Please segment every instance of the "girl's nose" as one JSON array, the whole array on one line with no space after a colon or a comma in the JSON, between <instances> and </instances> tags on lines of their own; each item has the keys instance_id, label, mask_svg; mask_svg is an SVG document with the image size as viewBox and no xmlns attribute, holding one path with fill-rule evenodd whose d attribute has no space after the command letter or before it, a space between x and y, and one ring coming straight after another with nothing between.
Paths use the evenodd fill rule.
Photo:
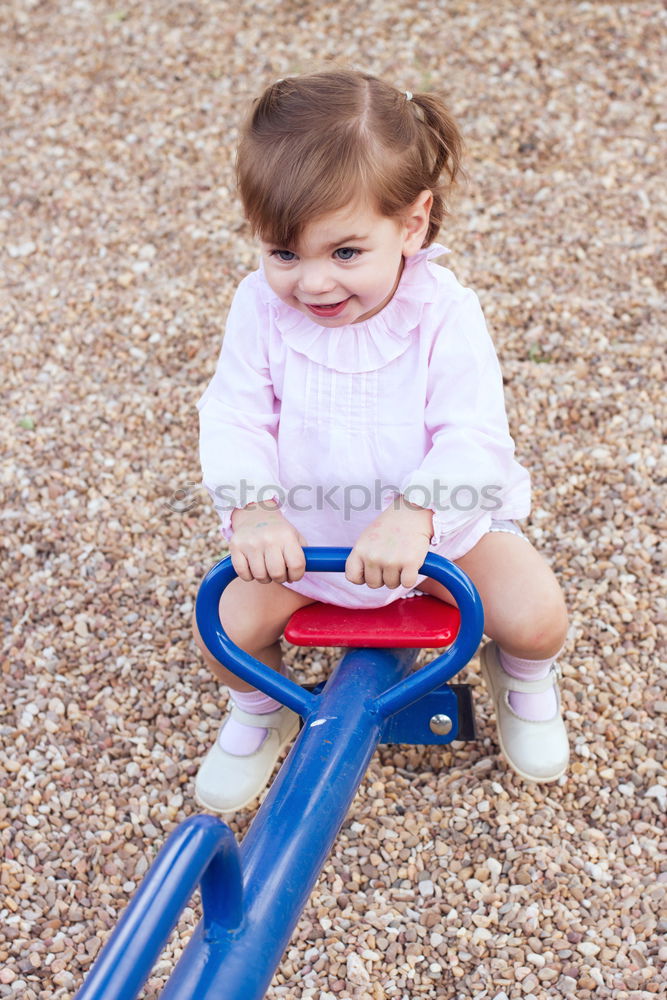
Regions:
<instances>
[{"instance_id":1,"label":"girl's nose","mask_svg":"<svg viewBox=\"0 0 667 1000\"><path fill-rule=\"evenodd\" d=\"M314 262L305 262L301 262L299 277L299 288L303 294L314 296L324 294L332 290L335 286L335 281L326 263Z\"/></svg>"}]
</instances>

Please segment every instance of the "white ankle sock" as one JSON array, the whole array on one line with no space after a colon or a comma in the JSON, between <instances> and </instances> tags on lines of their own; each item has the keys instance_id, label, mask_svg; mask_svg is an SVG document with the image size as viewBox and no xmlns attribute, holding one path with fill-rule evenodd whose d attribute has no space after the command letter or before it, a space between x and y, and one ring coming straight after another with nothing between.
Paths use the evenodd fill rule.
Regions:
<instances>
[{"instance_id":1,"label":"white ankle sock","mask_svg":"<svg viewBox=\"0 0 667 1000\"><path fill-rule=\"evenodd\" d=\"M218 737L220 747L225 751L236 756L246 756L256 752L267 737L269 731L265 728L250 726L244 724L232 718L228 718ZM272 712L281 707L280 703L258 690L244 692L228 689L232 702L240 709L248 714L260 716Z\"/></svg>"},{"instance_id":2,"label":"white ankle sock","mask_svg":"<svg viewBox=\"0 0 667 1000\"><path fill-rule=\"evenodd\" d=\"M553 718L557 711L558 705L555 690L552 688L540 693L510 692L508 696L510 705L519 716L530 721L545 721ZM556 659L556 656L543 660L529 660L511 656L498 646L498 654L501 667L509 675L519 680L530 682L545 678Z\"/></svg>"}]
</instances>

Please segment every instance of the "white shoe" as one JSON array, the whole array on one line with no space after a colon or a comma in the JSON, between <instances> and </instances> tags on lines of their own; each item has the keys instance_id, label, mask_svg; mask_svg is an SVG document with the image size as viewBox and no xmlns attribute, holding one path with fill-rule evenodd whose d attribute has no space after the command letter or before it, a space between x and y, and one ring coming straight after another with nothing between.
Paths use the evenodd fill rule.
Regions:
<instances>
[{"instance_id":1,"label":"white shoe","mask_svg":"<svg viewBox=\"0 0 667 1000\"><path fill-rule=\"evenodd\" d=\"M569 759L569 748L567 734L561 714L561 702L556 680L559 675L556 666L552 667L547 677L541 680L526 682L513 678L503 670L498 659L496 642L491 641L484 646L480 655L481 670L494 705L501 751L513 769L526 780L543 783L556 781L565 772ZM508 692L540 693L552 687L556 689L557 709L555 716L545 721L529 721L518 715L511 706L508 699Z\"/></svg>"},{"instance_id":2,"label":"white shoe","mask_svg":"<svg viewBox=\"0 0 667 1000\"><path fill-rule=\"evenodd\" d=\"M299 716L285 706L264 715L251 715L232 705L231 711L224 721L223 726L230 716L243 725L266 729L268 733L258 750L248 756L236 756L222 749L218 738L200 766L195 782L195 796L198 803L210 811L223 814L231 814L248 806L262 793L268 783L279 755L299 730Z\"/></svg>"}]
</instances>

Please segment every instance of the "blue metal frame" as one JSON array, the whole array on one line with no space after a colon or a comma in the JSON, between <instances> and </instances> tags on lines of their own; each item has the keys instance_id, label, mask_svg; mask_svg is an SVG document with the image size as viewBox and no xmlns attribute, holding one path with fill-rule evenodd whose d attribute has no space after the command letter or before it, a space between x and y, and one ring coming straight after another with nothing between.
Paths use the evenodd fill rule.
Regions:
<instances>
[{"instance_id":1,"label":"blue metal frame","mask_svg":"<svg viewBox=\"0 0 667 1000\"><path fill-rule=\"evenodd\" d=\"M166 843L75 1000L130 1000L136 995L198 880L202 880L204 916L161 995L168 1000L259 1000L263 997L370 761L390 719L453 676L475 653L483 630L482 606L474 586L456 566L430 554L419 571L443 583L456 599L461 615L460 632L448 651L412 674L417 649L352 649L341 659L319 694L301 688L234 646L220 623L218 609L221 592L236 575L228 557L206 575L197 597L196 614L200 634L210 652L239 676L302 715L305 724L239 849L230 846L231 831L219 820L201 815L185 822ZM305 548L307 571L343 572L350 549ZM191 838L206 836L206 846L188 847ZM125 947L129 950L127 959L120 960Z\"/></svg>"},{"instance_id":2,"label":"blue metal frame","mask_svg":"<svg viewBox=\"0 0 667 1000\"><path fill-rule=\"evenodd\" d=\"M453 688L445 685L421 697L419 701L406 707L385 720L381 736L381 743L421 745L445 745L458 737L458 700ZM445 735L438 735L431 731L429 724L432 717L438 715L446 715L452 723L452 730Z\"/></svg>"},{"instance_id":3,"label":"blue metal frame","mask_svg":"<svg viewBox=\"0 0 667 1000\"><path fill-rule=\"evenodd\" d=\"M445 585L456 601L461 615L461 626L455 641L449 649L410 677L378 695L375 701L375 710L382 718L387 718L453 677L475 653L483 630L483 609L475 587L466 575L455 565L434 554L428 554L419 572ZM317 697L238 648L226 634L219 620L218 604L223 590L236 575L229 557L211 569L202 582L196 604L196 618L201 637L210 652L236 675L306 718L316 707ZM306 559L306 571L329 572L343 572L350 549L337 547L307 547L303 549Z\"/></svg>"},{"instance_id":4,"label":"blue metal frame","mask_svg":"<svg viewBox=\"0 0 667 1000\"><path fill-rule=\"evenodd\" d=\"M136 996L146 981L170 934L199 883L201 888L203 908L202 934L207 939L215 939L223 930L238 927L243 915L243 893L239 847L231 830L221 819L207 815L198 815L187 820L177 828L161 849L142 883L101 952L77 996L78 1000L101 998L105 1000L128 1000Z\"/></svg>"}]
</instances>

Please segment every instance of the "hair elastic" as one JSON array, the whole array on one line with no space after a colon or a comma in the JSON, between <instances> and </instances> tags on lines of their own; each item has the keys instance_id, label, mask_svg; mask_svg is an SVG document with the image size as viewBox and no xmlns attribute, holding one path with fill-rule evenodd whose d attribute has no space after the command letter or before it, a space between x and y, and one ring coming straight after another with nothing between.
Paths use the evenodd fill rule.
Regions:
<instances>
[{"instance_id":1,"label":"hair elastic","mask_svg":"<svg viewBox=\"0 0 667 1000\"><path fill-rule=\"evenodd\" d=\"M405 91L405 95L407 100L410 101L412 100L413 96L412 92L408 91Z\"/></svg>"}]
</instances>

